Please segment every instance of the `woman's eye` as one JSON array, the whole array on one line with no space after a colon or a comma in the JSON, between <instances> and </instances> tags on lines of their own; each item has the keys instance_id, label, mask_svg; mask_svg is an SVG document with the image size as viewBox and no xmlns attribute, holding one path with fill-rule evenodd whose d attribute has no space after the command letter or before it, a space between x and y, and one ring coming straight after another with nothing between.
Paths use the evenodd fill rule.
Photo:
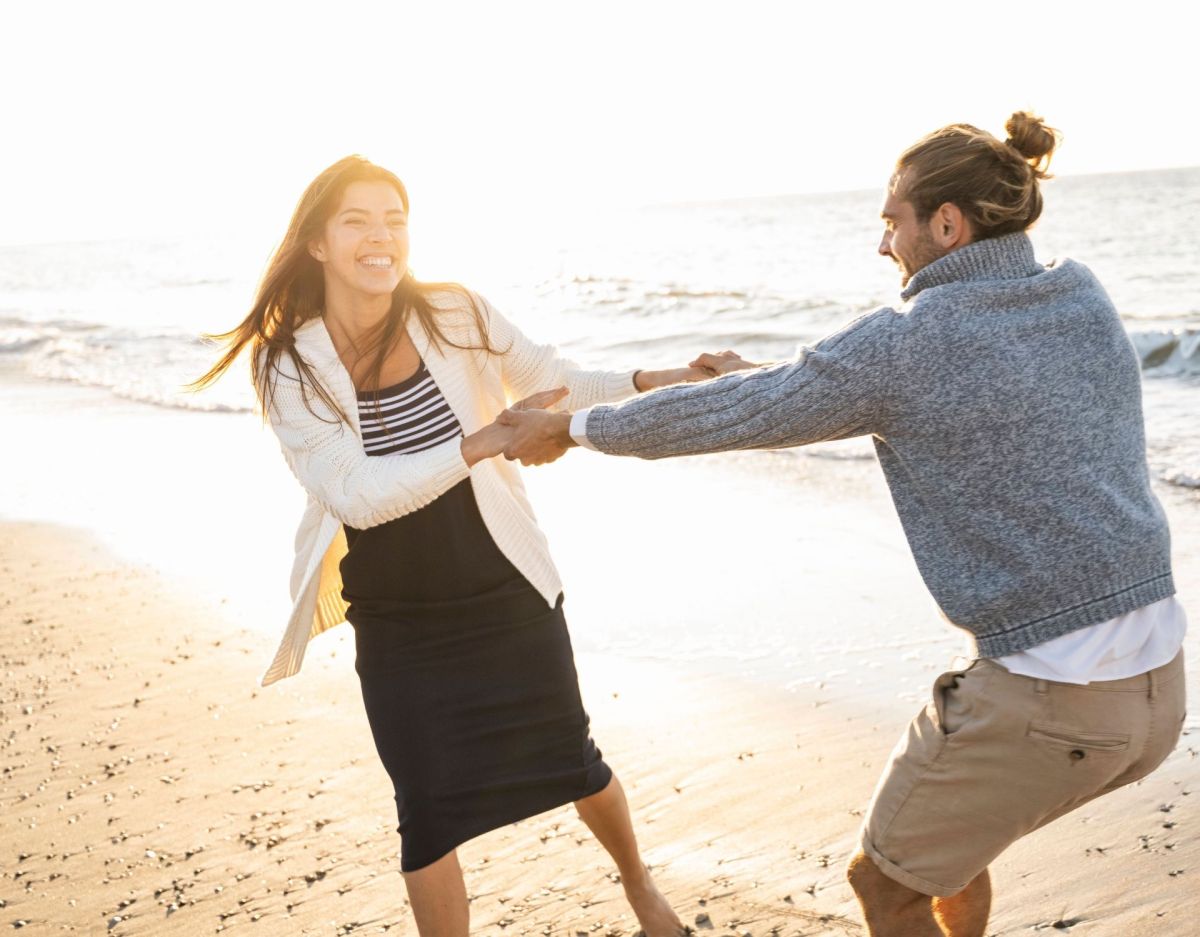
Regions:
<instances>
[{"instance_id":1,"label":"woman's eye","mask_svg":"<svg viewBox=\"0 0 1200 937\"><path fill-rule=\"evenodd\" d=\"M395 219L388 223L392 227L406 227L407 223L406 219Z\"/></svg>"}]
</instances>

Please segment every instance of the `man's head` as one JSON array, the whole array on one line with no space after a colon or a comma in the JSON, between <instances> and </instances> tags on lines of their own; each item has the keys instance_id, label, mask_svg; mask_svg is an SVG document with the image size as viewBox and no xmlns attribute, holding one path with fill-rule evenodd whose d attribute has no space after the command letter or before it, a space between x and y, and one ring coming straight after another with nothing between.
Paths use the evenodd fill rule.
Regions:
<instances>
[{"instance_id":1,"label":"man's head","mask_svg":"<svg viewBox=\"0 0 1200 937\"><path fill-rule=\"evenodd\" d=\"M1047 169L1060 134L1028 112L1016 112L1006 123L1008 138L1003 141L968 124L953 124L931 133L906 150L897 162L881 214L886 226L878 251L897 262L904 285L919 269L968 243L1028 229L1042 213L1039 181L1049 177Z\"/></svg>"}]
</instances>

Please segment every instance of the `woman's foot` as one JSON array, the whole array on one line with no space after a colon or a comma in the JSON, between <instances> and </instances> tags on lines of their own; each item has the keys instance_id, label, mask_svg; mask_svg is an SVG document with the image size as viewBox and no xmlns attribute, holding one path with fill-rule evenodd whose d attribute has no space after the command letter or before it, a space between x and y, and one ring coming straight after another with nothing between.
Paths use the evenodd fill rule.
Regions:
<instances>
[{"instance_id":1,"label":"woman's foot","mask_svg":"<svg viewBox=\"0 0 1200 937\"><path fill-rule=\"evenodd\" d=\"M675 913L665 898L654 884L647 869L638 882L622 881L626 896L639 922L646 937L679 937L689 932Z\"/></svg>"}]
</instances>

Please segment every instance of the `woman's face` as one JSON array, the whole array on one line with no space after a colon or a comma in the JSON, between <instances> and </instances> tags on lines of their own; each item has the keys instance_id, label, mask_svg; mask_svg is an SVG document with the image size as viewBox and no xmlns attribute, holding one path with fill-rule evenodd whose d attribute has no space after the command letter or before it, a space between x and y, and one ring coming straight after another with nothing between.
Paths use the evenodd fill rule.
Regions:
<instances>
[{"instance_id":1,"label":"woman's face","mask_svg":"<svg viewBox=\"0 0 1200 937\"><path fill-rule=\"evenodd\" d=\"M409 243L406 212L399 192L389 183L381 181L358 181L347 186L340 203L325 225L321 237L309 245L309 253L324 266L327 296L331 291L340 294L391 295L408 269Z\"/></svg>"}]
</instances>

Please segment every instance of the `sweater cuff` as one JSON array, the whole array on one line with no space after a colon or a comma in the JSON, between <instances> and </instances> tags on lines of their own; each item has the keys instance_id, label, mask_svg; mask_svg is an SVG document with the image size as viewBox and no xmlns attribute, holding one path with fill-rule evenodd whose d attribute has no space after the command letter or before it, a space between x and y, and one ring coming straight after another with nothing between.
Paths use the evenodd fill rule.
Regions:
<instances>
[{"instance_id":1,"label":"sweater cuff","mask_svg":"<svg viewBox=\"0 0 1200 937\"><path fill-rule=\"evenodd\" d=\"M457 437L452 440L455 444L450 451L446 453L444 460L440 459L434 469L438 490L446 490L470 475L470 467L466 462L462 454L462 442L464 437Z\"/></svg>"},{"instance_id":2,"label":"sweater cuff","mask_svg":"<svg viewBox=\"0 0 1200 937\"><path fill-rule=\"evenodd\" d=\"M464 479L468 478L471 470L463 457L461 449L462 436L443 442L432 449L402 457L413 460L408 469L424 480L415 494L416 504L412 509L423 507ZM378 500L372 503L379 505L386 504L389 498L395 495L388 482L380 477L380 488ZM371 512L378 518L388 514L387 510ZM377 461L387 462L386 457Z\"/></svg>"},{"instance_id":3,"label":"sweater cuff","mask_svg":"<svg viewBox=\"0 0 1200 937\"><path fill-rule=\"evenodd\" d=\"M605 376L603 387L603 400L607 402L622 400L639 393L634 383L634 377L637 372L631 369L631 371L610 373Z\"/></svg>"},{"instance_id":4,"label":"sweater cuff","mask_svg":"<svg viewBox=\"0 0 1200 937\"><path fill-rule=\"evenodd\" d=\"M594 451L598 451L594 445L590 442L587 436L586 431L587 419L591 408L578 411L572 414L569 429L569 433L572 439L580 446Z\"/></svg>"},{"instance_id":5,"label":"sweater cuff","mask_svg":"<svg viewBox=\"0 0 1200 937\"><path fill-rule=\"evenodd\" d=\"M575 436L576 425L573 418L571 429L572 437L581 444L598 452L615 455L613 449L605 443L603 427L604 418L615 409L611 405L597 405L575 415L583 414L582 423L579 427L580 437Z\"/></svg>"}]
</instances>

